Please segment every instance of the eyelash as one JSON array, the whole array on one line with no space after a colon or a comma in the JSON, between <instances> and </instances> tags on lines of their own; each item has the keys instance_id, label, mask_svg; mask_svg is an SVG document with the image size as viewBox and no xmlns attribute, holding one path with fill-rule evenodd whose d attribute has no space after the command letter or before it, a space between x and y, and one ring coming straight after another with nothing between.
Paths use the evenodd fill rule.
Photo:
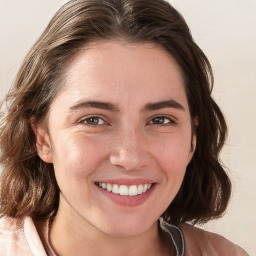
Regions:
<instances>
[{"instance_id":1,"label":"eyelash","mask_svg":"<svg viewBox=\"0 0 256 256\"><path fill-rule=\"evenodd\" d=\"M165 116L158 116L151 118L149 122L146 123L150 125L164 126L175 125L176 123L174 120L169 117ZM79 123L80 123L84 124L88 126L95 127L106 125L107 125L107 122L102 118L98 116L89 116L91 117L87 117L80 120ZM94 120L94 122L96 118L96 123L92 124L93 123L88 123ZM167 119L167 123L166 121ZM154 122L155 120L155 124Z\"/></svg>"},{"instance_id":2,"label":"eyelash","mask_svg":"<svg viewBox=\"0 0 256 256\"><path fill-rule=\"evenodd\" d=\"M89 116L91 117L87 117L80 120L79 123L81 123L89 126L94 127L105 125L107 124L104 120L104 119L98 116ZM90 119L95 119L93 120L97 119L98 122L95 124L88 123L88 120L90 123ZM100 119L102 123L100 125L99 123Z\"/></svg>"},{"instance_id":3,"label":"eyelash","mask_svg":"<svg viewBox=\"0 0 256 256\"><path fill-rule=\"evenodd\" d=\"M163 126L167 126L176 124L176 122L172 119L170 117L164 116L158 116L154 117L147 123L151 125ZM158 118L158 123L153 123L154 119L156 122ZM161 123L159 123L159 121L164 121ZM168 122L165 121L168 120Z\"/></svg>"}]
</instances>

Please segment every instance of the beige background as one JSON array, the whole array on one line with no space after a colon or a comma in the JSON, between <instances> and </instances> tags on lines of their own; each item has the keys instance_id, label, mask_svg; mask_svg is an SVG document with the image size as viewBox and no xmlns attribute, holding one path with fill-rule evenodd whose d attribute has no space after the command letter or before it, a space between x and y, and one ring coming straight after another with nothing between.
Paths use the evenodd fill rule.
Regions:
<instances>
[{"instance_id":1,"label":"beige background","mask_svg":"<svg viewBox=\"0 0 256 256\"><path fill-rule=\"evenodd\" d=\"M226 115L229 128L229 137L222 154L222 158L225 164L229 168L234 187L232 198L226 215L221 219L207 224L205 228L221 234L246 249L250 255L256 255L256 170L254 161L256 160L256 41L256 0L169 0L185 17L196 41L205 52L212 64L215 75L215 83L214 96ZM12 83L23 57L41 33L56 10L66 1L62 0L0 0L0 95L2 99Z\"/></svg>"}]
</instances>

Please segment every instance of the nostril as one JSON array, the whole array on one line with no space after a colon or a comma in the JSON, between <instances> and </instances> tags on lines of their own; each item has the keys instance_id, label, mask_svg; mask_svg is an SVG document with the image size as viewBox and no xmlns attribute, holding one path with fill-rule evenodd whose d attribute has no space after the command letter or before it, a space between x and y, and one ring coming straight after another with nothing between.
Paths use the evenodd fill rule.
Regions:
<instances>
[{"instance_id":1,"label":"nostril","mask_svg":"<svg viewBox=\"0 0 256 256\"><path fill-rule=\"evenodd\" d=\"M132 143L132 141L125 143L122 140L119 145L116 145L110 153L109 159L111 164L118 167L128 171L129 170L131 170L143 168L149 165L149 161L151 161L151 158L149 153L145 147L141 147L136 144L136 142Z\"/></svg>"},{"instance_id":2,"label":"nostril","mask_svg":"<svg viewBox=\"0 0 256 256\"><path fill-rule=\"evenodd\" d=\"M110 159L111 164L123 169L128 170L126 171L136 169L141 165L140 160L138 157L138 156L130 154L121 154L119 155L111 156Z\"/></svg>"}]
</instances>

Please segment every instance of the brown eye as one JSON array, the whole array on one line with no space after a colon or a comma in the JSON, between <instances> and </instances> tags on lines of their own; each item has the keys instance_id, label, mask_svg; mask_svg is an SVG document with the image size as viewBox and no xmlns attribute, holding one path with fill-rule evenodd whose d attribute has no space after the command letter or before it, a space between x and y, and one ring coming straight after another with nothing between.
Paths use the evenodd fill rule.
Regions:
<instances>
[{"instance_id":1,"label":"brown eye","mask_svg":"<svg viewBox=\"0 0 256 256\"><path fill-rule=\"evenodd\" d=\"M174 122L169 118L164 116L163 116L159 116L154 118L148 123L152 124L161 125L170 124Z\"/></svg>"},{"instance_id":2,"label":"brown eye","mask_svg":"<svg viewBox=\"0 0 256 256\"><path fill-rule=\"evenodd\" d=\"M91 117L87 118L86 118L81 121L84 123L90 125L94 125L94 126L98 125L102 125L104 124L104 120L102 118L94 116Z\"/></svg>"}]
</instances>

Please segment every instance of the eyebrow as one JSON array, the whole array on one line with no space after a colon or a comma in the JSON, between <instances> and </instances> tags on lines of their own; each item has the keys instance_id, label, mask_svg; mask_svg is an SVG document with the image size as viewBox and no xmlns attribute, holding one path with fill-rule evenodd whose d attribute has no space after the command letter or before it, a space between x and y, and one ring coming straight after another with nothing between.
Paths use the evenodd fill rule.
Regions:
<instances>
[{"instance_id":1,"label":"eyebrow","mask_svg":"<svg viewBox=\"0 0 256 256\"><path fill-rule=\"evenodd\" d=\"M81 101L74 105L69 108L71 110L77 110L83 108L94 108L108 110L117 112L118 110L119 112L119 108L115 105L111 103L102 102L96 101Z\"/></svg>"},{"instance_id":2,"label":"eyebrow","mask_svg":"<svg viewBox=\"0 0 256 256\"><path fill-rule=\"evenodd\" d=\"M145 111L149 111L158 110L165 108L172 108L181 110L185 111L185 109L181 104L176 101L172 99L169 99L171 100L157 102L155 103L150 103L146 104L146 105L143 110Z\"/></svg>"},{"instance_id":3,"label":"eyebrow","mask_svg":"<svg viewBox=\"0 0 256 256\"><path fill-rule=\"evenodd\" d=\"M94 108L108 110L116 112L120 111L119 107L117 105L110 103L106 102L94 101L81 101L76 104L72 106L69 108L71 111L80 109L85 108ZM157 102L153 103L149 103L147 104L143 107L143 111L150 111L159 110L165 108L172 108L181 110L185 111L185 109L181 104L176 101L172 99L169 99L171 100Z\"/></svg>"}]
</instances>

